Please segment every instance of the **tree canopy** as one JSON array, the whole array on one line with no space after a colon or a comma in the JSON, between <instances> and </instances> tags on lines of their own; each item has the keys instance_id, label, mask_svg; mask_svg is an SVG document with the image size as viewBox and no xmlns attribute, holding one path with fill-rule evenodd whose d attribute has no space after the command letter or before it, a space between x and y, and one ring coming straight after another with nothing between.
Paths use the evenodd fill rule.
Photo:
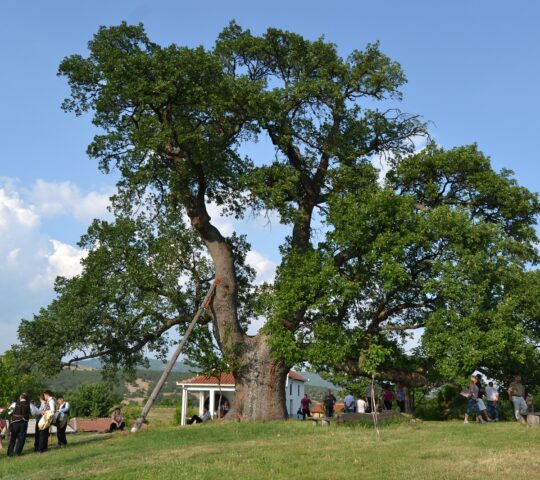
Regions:
<instances>
[{"instance_id":1,"label":"tree canopy","mask_svg":"<svg viewBox=\"0 0 540 480\"><path fill-rule=\"evenodd\" d=\"M373 44L342 59L335 45L321 38L312 42L294 33L271 28L258 36L232 22L219 36L212 49L153 44L141 26L101 27L89 44L88 56L72 55L63 60L58 73L67 78L72 93L62 106L78 115L91 111L98 132L87 151L105 173L115 168L121 175L113 202L114 222L95 222L80 244L90 251L80 277L57 280L58 299L20 327L21 352L50 369L59 369L67 356L102 356L115 367L132 367L150 352L167 353L166 332L176 327L182 331L214 275L221 279L208 316L196 331L190 350L201 361L216 366L216 351L238 380L234 413L245 419L278 418L284 414L283 387L289 367L305 361L336 378L354 379L366 374L361 361L372 344L387 352L379 376L411 385L425 384L427 378L460 377L476 367L497 376L537 359L538 323L532 292L538 291L538 274L528 267L537 263L535 224L539 209L538 197L516 183L510 171L494 172L487 157L474 145L445 150L432 143L419 152L414 141L428 133L421 118L396 109L406 78L400 67ZM239 220L252 213L275 212L290 232L280 250L282 258L273 283L257 287L245 259L250 246L246 238L220 232L208 213L212 203ZM270 158L252 158L243 152L264 136L275 148ZM415 352L406 352L402 342L413 330L425 332ZM267 322L256 336L246 334L247 323L262 316ZM384 156L390 169L383 177L373 160ZM42 336L43 329L64 334Z\"/></svg>"}]
</instances>

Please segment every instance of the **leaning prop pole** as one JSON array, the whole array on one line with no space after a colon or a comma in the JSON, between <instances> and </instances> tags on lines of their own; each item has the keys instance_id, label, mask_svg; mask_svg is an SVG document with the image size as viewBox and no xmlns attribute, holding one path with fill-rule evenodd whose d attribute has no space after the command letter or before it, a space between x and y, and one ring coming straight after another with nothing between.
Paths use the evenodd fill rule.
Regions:
<instances>
[{"instance_id":1,"label":"leaning prop pole","mask_svg":"<svg viewBox=\"0 0 540 480\"><path fill-rule=\"evenodd\" d=\"M134 424L131 430L132 434L138 432L146 418L153 404L160 392L163 386L167 380L177 360L196 324L203 312L210 306L216 287L221 283L219 278L216 278L207 293L199 308L195 314L190 324L181 341L177 347L172 357L166 366L162 375L152 392L140 415Z\"/></svg>"}]
</instances>

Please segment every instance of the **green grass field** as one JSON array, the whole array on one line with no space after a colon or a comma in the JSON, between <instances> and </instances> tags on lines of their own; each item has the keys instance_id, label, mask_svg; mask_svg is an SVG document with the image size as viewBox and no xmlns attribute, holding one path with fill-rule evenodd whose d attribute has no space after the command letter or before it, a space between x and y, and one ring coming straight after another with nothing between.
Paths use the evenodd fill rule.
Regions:
<instances>
[{"instance_id":1,"label":"green grass field","mask_svg":"<svg viewBox=\"0 0 540 480\"><path fill-rule=\"evenodd\" d=\"M68 437L69 448L61 450L54 449L42 455L31 453L30 444L22 457L6 458L5 447L0 456L0 479L134 479L138 480L185 479L225 480L242 479L399 479L404 480L437 479L540 479L540 429L531 429L515 423L480 425L451 422L423 422L388 425L381 429L381 442L375 442L372 429L365 426L334 425L328 428L316 427L309 422L292 421L261 424L244 424L200 425L189 427L154 427L135 435L128 432L113 434L76 434Z\"/></svg>"}]
</instances>

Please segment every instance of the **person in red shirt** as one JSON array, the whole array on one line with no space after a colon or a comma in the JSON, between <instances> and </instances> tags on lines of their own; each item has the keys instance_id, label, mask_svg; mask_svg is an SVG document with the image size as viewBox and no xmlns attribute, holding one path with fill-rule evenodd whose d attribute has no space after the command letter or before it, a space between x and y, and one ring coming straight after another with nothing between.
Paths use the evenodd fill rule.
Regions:
<instances>
[{"instance_id":1,"label":"person in red shirt","mask_svg":"<svg viewBox=\"0 0 540 480\"><path fill-rule=\"evenodd\" d=\"M391 391L389 386L387 386L384 391L383 396L384 405L386 410L391 410L393 405L394 393Z\"/></svg>"},{"instance_id":2,"label":"person in red shirt","mask_svg":"<svg viewBox=\"0 0 540 480\"><path fill-rule=\"evenodd\" d=\"M302 419L305 420L306 416L311 417L310 406L310 405L312 401L307 394L305 394L300 403L301 403L301 407Z\"/></svg>"}]
</instances>

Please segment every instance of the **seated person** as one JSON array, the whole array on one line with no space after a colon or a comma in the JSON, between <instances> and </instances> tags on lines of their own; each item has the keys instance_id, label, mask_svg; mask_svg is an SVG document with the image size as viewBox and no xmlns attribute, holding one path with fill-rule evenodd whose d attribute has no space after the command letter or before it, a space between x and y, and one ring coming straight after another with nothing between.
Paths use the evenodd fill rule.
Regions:
<instances>
[{"instance_id":1,"label":"seated person","mask_svg":"<svg viewBox=\"0 0 540 480\"><path fill-rule=\"evenodd\" d=\"M222 417L226 416L230 409L230 407L228 402L225 398L224 400L221 404L219 410L219 418L224 418Z\"/></svg>"},{"instance_id":2,"label":"seated person","mask_svg":"<svg viewBox=\"0 0 540 480\"><path fill-rule=\"evenodd\" d=\"M192 425L190 424L204 423L210 420L211 416L209 410L206 408L204 408L204 412L202 418L197 415L192 415L191 419L187 420L187 424Z\"/></svg>"},{"instance_id":3,"label":"seated person","mask_svg":"<svg viewBox=\"0 0 540 480\"><path fill-rule=\"evenodd\" d=\"M112 432L116 430L123 430L125 426L125 423L124 418L121 412L120 408L116 408L113 412L111 419L111 425L109 431L110 432Z\"/></svg>"}]
</instances>

